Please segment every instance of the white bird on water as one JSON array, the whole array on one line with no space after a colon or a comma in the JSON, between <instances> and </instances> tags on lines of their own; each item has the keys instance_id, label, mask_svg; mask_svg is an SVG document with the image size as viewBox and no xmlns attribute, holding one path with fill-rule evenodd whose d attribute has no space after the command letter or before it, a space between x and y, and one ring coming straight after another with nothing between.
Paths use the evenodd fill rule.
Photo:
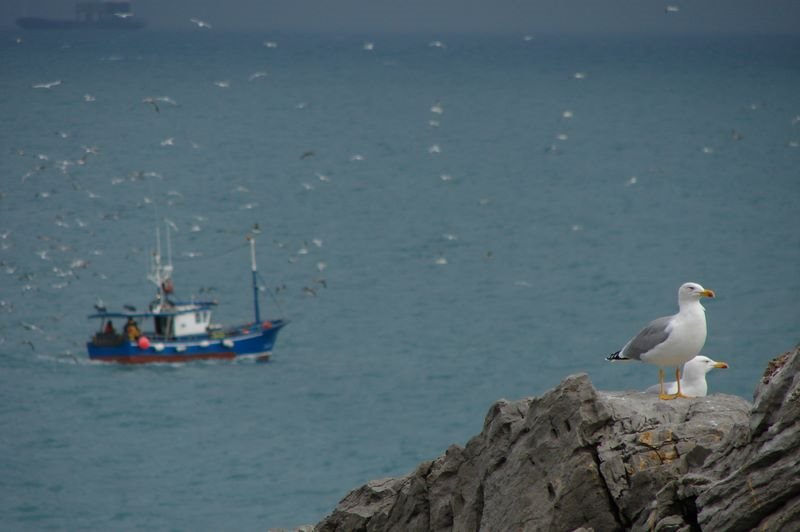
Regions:
<instances>
[{"instance_id":1,"label":"white bird on water","mask_svg":"<svg viewBox=\"0 0 800 532\"><path fill-rule=\"evenodd\" d=\"M708 392L708 387L706 379L706 374L715 368L724 369L730 367L724 362L717 362L703 355L699 355L684 364L682 375L680 382L682 393L688 397L705 397ZM677 393L677 382L674 381L664 384L664 392L668 394L673 394ZM660 385L656 384L646 389L645 393L660 393Z\"/></svg>"},{"instance_id":2,"label":"white bird on water","mask_svg":"<svg viewBox=\"0 0 800 532\"><path fill-rule=\"evenodd\" d=\"M659 366L660 399L673 399L677 397L687 397L682 392L680 380L680 366L697 356L705 343L707 333L705 313L705 309L700 303L700 298L705 297L714 298L714 292L692 282L682 284L678 291L679 312L675 315L658 318L650 323L618 351L607 357L607 360L636 360L653 364ZM664 388L664 367L676 367L677 392L673 394L666 394Z\"/></svg>"}]
</instances>

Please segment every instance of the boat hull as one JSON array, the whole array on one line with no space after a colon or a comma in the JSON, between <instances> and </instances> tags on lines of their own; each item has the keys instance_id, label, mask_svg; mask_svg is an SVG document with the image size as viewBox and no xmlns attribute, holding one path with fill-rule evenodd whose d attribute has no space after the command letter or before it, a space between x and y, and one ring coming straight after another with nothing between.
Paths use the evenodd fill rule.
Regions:
<instances>
[{"instance_id":1,"label":"boat hull","mask_svg":"<svg viewBox=\"0 0 800 532\"><path fill-rule=\"evenodd\" d=\"M138 341L126 340L119 342L108 342L97 336L87 343L87 348L90 359L97 361L131 364L162 363L178 363L198 360L231 359L242 357L251 357L261 360L268 360L279 332L288 323L282 319L260 325L247 325L221 335L207 334L178 339L163 340L154 335L149 336L146 332Z\"/></svg>"}]
</instances>

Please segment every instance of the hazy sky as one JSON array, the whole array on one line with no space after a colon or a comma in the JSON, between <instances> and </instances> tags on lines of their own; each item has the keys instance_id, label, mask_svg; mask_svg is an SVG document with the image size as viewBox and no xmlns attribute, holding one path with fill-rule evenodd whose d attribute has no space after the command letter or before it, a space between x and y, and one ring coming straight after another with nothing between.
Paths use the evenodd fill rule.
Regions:
<instances>
[{"instance_id":1,"label":"hazy sky","mask_svg":"<svg viewBox=\"0 0 800 532\"><path fill-rule=\"evenodd\" d=\"M208 21L218 30L309 31L356 32L371 34L415 31L428 33L451 32L552 33L598 32L675 32L800 33L800 0L133 0L134 12L147 20L149 28L193 28L188 18L195 17ZM75 0L0 0L0 28L12 28L17 17L32 16L73 17ZM667 5L679 7L677 12L665 12Z\"/></svg>"}]
</instances>

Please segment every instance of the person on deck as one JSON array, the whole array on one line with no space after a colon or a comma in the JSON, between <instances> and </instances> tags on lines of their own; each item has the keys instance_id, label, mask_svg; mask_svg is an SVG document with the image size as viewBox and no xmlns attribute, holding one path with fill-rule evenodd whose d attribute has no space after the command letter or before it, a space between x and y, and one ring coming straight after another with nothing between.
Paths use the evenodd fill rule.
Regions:
<instances>
[{"instance_id":1,"label":"person on deck","mask_svg":"<svg viewBox=\"0 0 800 532\"><path fill-rule=\"evenodd\" d=\"M126 334L131 341L135 341L140 337L141 333L135 320L131 317L129 317L127 322L125 326L125 330Z\"/></svg>"},{"instance_id":2,"label":"person on deck","mask_svg":"<svg viewBox=\"0 0 800 532\"><path fill-rule=\"evenodd\" d=\"M107 320L104 330L104 333L110 335L115 334L115 329L111 320Z\"/></svg>"}]
</instances>

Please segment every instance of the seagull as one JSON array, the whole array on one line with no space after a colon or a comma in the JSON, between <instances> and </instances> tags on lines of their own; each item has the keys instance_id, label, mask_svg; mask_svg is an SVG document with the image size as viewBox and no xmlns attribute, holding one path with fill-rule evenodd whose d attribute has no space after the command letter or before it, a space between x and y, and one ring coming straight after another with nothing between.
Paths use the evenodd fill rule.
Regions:
<instances>
[{"instance_id":1,"label":"seagull","mask_svg":"<svg viewBox=\"0 0 800 532\"><path fill-rule=\"evenodd\" d=\"M689 397L706 397L708 390L705 374L716 368L725 369L729 367L725 362L717 362L705 356L699 355L684 364L682 377L680 383L683 394ZM664 391L669 394L677 393L677 382L664 383ZM645 390L646 393L659 393L660 385L653 385Z\"/></svg>"},{"instance_id":2,"label":"seagull","mask_svg":"<svg viewBox=\"0 0 800 532\"><path fill-rule=\"evenodd\" d=\"M142 103L146 103L151 104L156 112L160 112L159 108L156 102L156 98L151 97L147 97L142 100Z\"/></svg>"},{"instance_id":3,"label":"seagull","mask_svg":"<svg viewBox=\"0 0 800 532\"><path fill-rule=\"evenodd\" d=\"M204 28L211 29L212 25L204 21L197 18L189 18L190 22L194 23L198 28Z\"/></svg>"},{"instance_id":4,"label":"seagull","mask_svg":"<svg viewBox=\"0 0 800 532\"><path fill-rule=\"evenodd\" d=\"M114 13L114 16L124 19L128 18L133 16L133 13L129 12L117 12L119 13Z\"/></svg>"},{"instance_id":5,"label":"seagull","mask_svg":"<svg viewBox=\"0 0 800 532\"><path fill-rule=\"evenodd\" d=\"M699 283L687 282L680 286L678 293L679 312L675 315L658 318L650 323L618 351L608 356L606 360L638 360L659 366L660 399L666 400L686 396L681 392L680 366L698 355L705 342L707 331L706 327L705 308L699 303L702 297L715 298L714 291L703 288ZM677 392L673 394L666 394L664 388L664 367L676 367Z\"/></svg>"},{"instance_id":6,"label":"seagull","mask_svg":"<svg viewBox=\"0 0 800 532\"><path fill-rule=\"evenodd\" d=\"M41 89L50 89L54 87L58 86L62 84L62 80L55 80L55 81L36 84L32 85L32 88Z\"/></svg>"},{"instance_id":7,"label":"seagull","mask_svg":"<svg viewBox=\"0 0 800 532\"><path fill-rule=\"evenodd\" d=\"M94 308L100 313L104 313L108 310L107 309L102 299L98 298L94 305Z\"/></svg>"},{"instance_id":8,"label":"seagull","mask_svg":"<svg viewBox=\"0 0 800 532\"><path fill-rule=\"evenodd\" d=\"M674 13L679 12L680 9L679 6L673 5L669 5L665 7L665 12L668 13Z\"/></svg>"}]
</instances>

